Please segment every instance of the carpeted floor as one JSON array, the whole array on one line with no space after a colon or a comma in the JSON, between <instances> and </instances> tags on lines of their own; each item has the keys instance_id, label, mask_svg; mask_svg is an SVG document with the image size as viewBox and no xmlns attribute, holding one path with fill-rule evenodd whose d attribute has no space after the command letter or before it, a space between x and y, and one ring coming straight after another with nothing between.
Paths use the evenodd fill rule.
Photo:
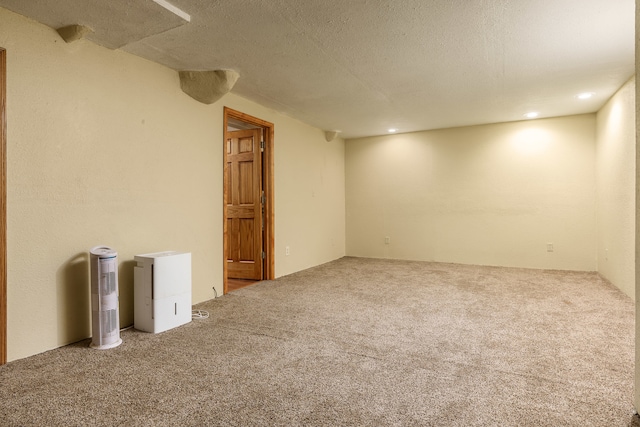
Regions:
<instances>
[{"instance_id":1,"label":"carpeted floor","mask_svg":"<svg viewBox=\"0 0 640 427\"><path fill-rule=\"evenodd\" d=\"M594 273L546 271L352 258L345 258L289 276L245 288L198 306L209 311L212 317L157 335L128 330L122 333L123 345L104 352L88 348L88 340L0 367L0 426L514 426L640 426L633 414L634 302Z\"/></svg>"}]
</instances>

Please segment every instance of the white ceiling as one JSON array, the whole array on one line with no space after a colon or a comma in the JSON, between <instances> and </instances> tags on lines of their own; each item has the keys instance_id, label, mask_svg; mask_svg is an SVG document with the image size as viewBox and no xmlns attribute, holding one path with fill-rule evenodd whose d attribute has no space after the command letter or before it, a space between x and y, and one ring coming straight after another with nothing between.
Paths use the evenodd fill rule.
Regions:
<instances>
[{"instance_id":1,"label":"white ceiling","mask_svg":"<svg viewBox=\"0 0 640 427\"><path fill-rule=\"evenodd\" d=\"M635 10L634 0L187 0L168 0L191 17L190 23L149 0L67 0L45 1L0 0L1 6L56 28L73 24L83 24L95 30L90 40L111 48L118 48L178 70L234 69L241 74L233 92L325 130L341 130L346 138L383 134L392 126L402 132L519 120L527 111L540 111L541 118L597 111L611 95L634 74ZM596 93L592 100L578 101L574 95L586 91Z\"/></svg>"}]
</instances>

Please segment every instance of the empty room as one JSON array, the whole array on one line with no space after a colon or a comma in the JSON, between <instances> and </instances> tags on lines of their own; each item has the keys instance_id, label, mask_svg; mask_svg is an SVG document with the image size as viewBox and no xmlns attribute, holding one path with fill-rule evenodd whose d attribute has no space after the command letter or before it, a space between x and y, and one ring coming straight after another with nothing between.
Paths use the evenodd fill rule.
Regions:
<instances>
[{"instance_id":1,"label":"empty room","mask_svg":"<svg viewBox=\"0 0 640 427\"><path fill-rule=\"evenodd\" d=\"M634 0L448 1L252 1L141 0L32 2L0 0L0 426L66 425L341 426L640 426L640 376L636 372L637 219L636 160L636 6Z\"/></svg>"}]
</instances>

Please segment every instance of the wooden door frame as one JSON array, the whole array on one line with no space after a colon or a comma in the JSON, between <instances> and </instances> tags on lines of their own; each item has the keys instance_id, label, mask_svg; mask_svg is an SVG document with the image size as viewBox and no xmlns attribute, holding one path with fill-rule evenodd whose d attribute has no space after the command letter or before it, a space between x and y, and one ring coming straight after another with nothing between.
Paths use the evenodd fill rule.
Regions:
<instances>
[{"instance_id":1,"label":"wooden door frame","mask_svg":"<svg viewBox=\"0 0 640 427\"><path fill-rule=\"evenodd\" d=\"M6 205L7 194L6 187L6 138L7 134L6 117L6 50L0 47L0 203L0 311L0 365L5 364L7 360L7 257L6 236L7 232L6 213L7 212Z\"/></svg>"},{"instance_id":2,"label":"wooden door frame","mask_svg":"<svg viewBox=\"0 0 640 427\"><path fill-rule=\"evenodd\" d=\"M264 262L263 279L272 280L275 278L275 259L274 240L275 232L274 187L274 124L230 108L225 106L223 120L223 140L222 149L226 150L226 135L229 119L235 119L262 128L265 146L263 154L263 185L265 193L265 217L263 245L266 254ZM223 291L226 295L228 286L227 284L228 280L227 262L225 250L227 246L228 232L227 213L223 195ZM225 179L223 171L223 180Z\"/></svg>"}]
</instances>

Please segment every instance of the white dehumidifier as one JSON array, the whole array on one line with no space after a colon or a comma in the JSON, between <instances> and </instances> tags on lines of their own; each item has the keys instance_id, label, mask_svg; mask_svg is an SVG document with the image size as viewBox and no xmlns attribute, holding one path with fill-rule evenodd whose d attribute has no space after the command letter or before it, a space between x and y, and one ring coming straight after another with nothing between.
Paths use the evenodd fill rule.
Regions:
<instances>
[{"instance_id":1,"label":"white dehumidifier","mask_svg":"<svg viewBox=\"0 0 640 427\"><path fill-rule=\"evenodd\" d=\"M90 250L91 284L92 326L92 338L91 347L97 349L107 349L116 347L122 343L119 326L119 309L117 267L117 252L108 246L96 246Z\"/></svg>"},{"instance_id":2,"label":"white dehumidifier","mask_svg":"<svg viewBox=\"0 0 640 427\"><path fill-rule=\"evenodd\" d=\"M134 327L138 330L155 333L159 333L190 322L192 318L192 302L191 287L192 283L191 270L191 253L171 251L138 255L133 258L138 263L134 268Z\"/></svg>"}]
</instances>

